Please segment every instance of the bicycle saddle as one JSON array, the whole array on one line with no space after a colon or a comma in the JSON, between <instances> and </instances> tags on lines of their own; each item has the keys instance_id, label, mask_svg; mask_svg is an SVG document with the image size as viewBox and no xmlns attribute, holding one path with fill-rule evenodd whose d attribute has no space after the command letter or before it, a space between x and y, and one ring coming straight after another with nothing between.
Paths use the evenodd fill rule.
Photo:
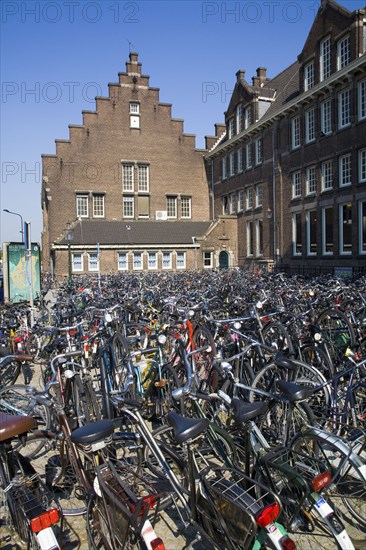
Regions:
<instances>
[{"instance_id":1,"label":"bicycle saddle","mask_svg":"<svg viewBox=\"0 0 366 550\"><path fill-rule=\"evenodd\" d=\"M206 419L186 418L182 416L177 413L169 413L167 416L168 423L170 424L173 429L176 442L180 444L190 439L194 438L205 431L209 425L209 421Z\"/></svg>"},{"instance_id":2,"label":"bicycle saddle","mask_svg":"<svg viewBox=\"0 0 366 550\"><path fill-rule=\"evenodd\" d=\"M79 445L91 444L105 439L112 435L114 431L114 426L111 420L106 419L93 422L89 423L74 430L71 435L71 441L76 444Z\"/></svg>"},{"instance_id":3,"label":"bicycle saddle","mask_svg":"<svg viewBox=\"0 0 366 550\"><path fill-rule=\"evenodd\" d=\"M33 417L27 416L15 416L0 412L0 441L4 441L25 433L29 431L35 427L36 423Z\"/></svg>"},{"instance_id":4,"label":"bicycle saddle","mask_svg":"<svg viewBox=\"0 0 366 550\"><path fill-rule=\"evenodd\" d=\"M277 380L277 387L280 392L288 398L290 402L300 401L305 400L312 396L315 390L311 387L298 385L294 383L283 380Z\"/></svg>"},{"instance_id":5,"label":"bicycle saddle","mask_svg":"<svg viewBox=\"0 0 366 550\"><path fill-rule=\"evenodd\" d=\"M268 409L268 405L263 401L259 401L252 403L243 401L237 398L233 398L231 401L231 406L234 412L236 423L244 423L254 419L266 413Z\"/></svg>"}]
</instances>

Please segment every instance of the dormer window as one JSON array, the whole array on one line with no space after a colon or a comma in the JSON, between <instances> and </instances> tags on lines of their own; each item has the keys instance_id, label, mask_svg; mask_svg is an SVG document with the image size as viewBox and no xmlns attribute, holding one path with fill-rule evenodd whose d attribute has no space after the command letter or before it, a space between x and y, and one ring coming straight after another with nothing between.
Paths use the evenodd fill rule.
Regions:
<instances>
[{"instance_id":1,"label":"dormer window","mask_svg":"<svg viewBox=\"0 0 366 550\"><path fill-rule=\"evenodd\" d=\"M330 35L320 43L320 81L322 81L329 77L331 73L331 40Z\"/></svg>"},{"instance_id":2,"label":"dormer window","mask_svg":"<svg viewBox=\"0 0 366 550\"><path fill-rule=\"evenodd\" d=\"M228 139L231 139L233 137L234 133L234 120L233 118L229 120L228 125Z\"/></svg>"},{"instance_id":3,"label":"dormer window","mask_svg":"<svg viewBox=\"0 0 366 550\"><path fill-rule=\"evenodd\" d=\"M310 89L314 86L315 82L314 65L314 61L313 61L304 66L304 90L306 91Z\"/></svg>"},{"instance_id":4,"label":"dormer window","mask_svg":"<svg viewBox=\"0 0 366 550\"><path fill-rule=\"evenodd\" d=\"M350 38L348 34L347 36L337 42L337 69L339 70L349 64L350 60Z\"/></svg>"},{"instance_id":5,"label":"dormer window","mask_svg":"<svg viewBox=\"0 0 366 550\"><path fill-rule=\"evenodd\" d=\"M251 112L251 108L250 106L245 109L245 129L249 128L252 122Z\"/></svg>"},{"instance_id":6,"label":"dormer window","mask_svg":"<svg viewBox=\"0 0 366 550\"><path fill-rule=\"evenodd\" d=\"M137 102L130 102L130 127L133 128L140 128L140 104Z\"/></svg>"}]
</instances>

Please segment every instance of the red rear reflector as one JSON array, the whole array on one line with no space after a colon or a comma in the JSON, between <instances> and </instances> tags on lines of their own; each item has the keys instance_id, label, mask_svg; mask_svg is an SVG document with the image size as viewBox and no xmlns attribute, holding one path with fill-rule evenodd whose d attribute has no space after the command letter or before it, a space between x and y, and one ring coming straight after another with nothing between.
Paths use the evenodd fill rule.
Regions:
<instances>
[{"instance_id":1,"label":"red rear reflector","mask_svg":"<svg viewBox=\"0 0 366 550\"><path fill-rule=\"evenodd\" d=\"M37 533L51 526L59 521L59 512L55 507L30 520L30 528L33 533Z\"/></svg>"},{"instance_id":2,"label":"red rear reflector","mask_svg":"<svg viewBox=\"0 0 366 550\"><path fill-rule=\"evenodd\" d=\"M149 509L153 509L156 504L157 500L155 496L153 495L148 495L142 499L142 502L141 507L138 514L139 516L144 514L145 512L147 506L148 508ZM134 513L136 509L137 505L131 503L130 508L131 513Z\"/></svg>"},{"instance_id":3,"label":"red rear reflector","mask_svg":"<svg viewBox=\"0 0 366 550\"><path fill-rule=\"evenodd\" d=\"M269 317L265 316L263 318L262 316L262 321L265 323L269 322Z\"/></svg>"},{"instance_id":4,"label":"red rear reflector","mask_svg":"<svg viewBox=\"0 0 366 550\"><path fill-rule=\"evenodd\" d=\"M280 540L283 550L296 550L296 543L291 539L287 536L285 536Z\"/></svg>"},{"instance_id":5,"label":"red rear reflector","mask_svg":"<svg viewBox=\"0 0 366 550\"><path fill-rule=\"evenodd\" d=\"M69 335L71 336L75 336L77 333L77 329L72 329L70 330L69 331Z\"/></svg>"},{"instance_id":6,"label":"red rear reflector","mask_svg":"<svg viewBox=\"0 0 366 550\"><path fill-rule=\"evenodd\" d=\"M330 472L325 472L321 474L320 474L313 479L312 482L313 489L317 492L323 488L331 482L331 476Z\"/></svg>"},{"instance_id":7,"label":"red rear reflector","mask_svg":"<svg viewBox=\"0 0 366 550\"><path fill-rule=\"evenodd\" d=\"M280 507L278 503L274 503L269 505L264 508L257 514L255 518L258 525L263 528L267 526L275 521L279 515L280 511Z\"/></svg>"},{"instance_id":8,"label":"red rear reflector","mask_svg":"<svg viewBox=\"0 0 366 550\"><path fill-rule=\"evenodd\" d=\"M165 550L165 546L161 538L157 538L152 541L151 542L151 549L154 550Z\"/></svg>"}]
</instances>

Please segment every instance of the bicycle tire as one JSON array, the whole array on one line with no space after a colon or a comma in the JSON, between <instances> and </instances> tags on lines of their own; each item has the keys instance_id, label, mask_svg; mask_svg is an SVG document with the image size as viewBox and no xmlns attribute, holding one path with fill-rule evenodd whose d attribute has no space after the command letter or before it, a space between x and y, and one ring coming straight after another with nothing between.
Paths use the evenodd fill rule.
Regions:
<instances>
[{"instance_id":1,"label":"bicycle tire","mask_svg":"<svg viewBox=\"0 0 366 550\"><path fill-rule=\"evenodd\" d=\"M110 369L110 360L108 350L104 349L100 354L98 359L100 375L100 382L99 380L101 395L101 400L102 414L103 418L109 419L113 419L115 415L114 412L114 408L110 396L111 392L110 383L110 377L109 373Z\"/></svg>"},{"instance_id":2,"label":"bicycle tire","mask_svg":"<svg viewBox=\"0 0 366 550\"><path fill-rule=\"evenodd\" d=\"M292 356L294 355L294 347L290 336L285 326L281 322L277 321L269 321L262 329L262 337L263 343L270 347L274 347L276 351L280 351Z\"/></svg>"},{"instance_id":3,"label":"bicycle tire","mask_svg":"<svg viewBox=\"0 0 366 550\"><path fill-rule=\"evenodd\" d=\"M347 348L354 348L356 344L356 335L351 323L347 316L340 310L329 308L319 314L314 324L320 329L323 336L333 363L335 368L339 367L344 359Z\"/></svg>"},{"instance_id":4,"label":"bicycle tire","mask_svg":"<svg viewBox=\"0 0 366 550\"><path fill-rule=\"evenodd\" d=\"M127 378L131 373L129 363L129 358L130 348L127 340L121 333L116 332L113 337L110 349L111 350L110 357L111 362L110 365L111 369L110 374L113 390L122 392L124 391ZM136 399L136 389L135 376L134 379L134 383L130 385L128 391L124 393L125 397L128 397L132 399Z\"/></svg>"},{"instance_id":5,"label":"bicycle tire","mask_svg":"<svg viewBox=\"0 0 366 550\"><path fill-rule=\"evenodd\" d=\"M0 365L0 388L13 385L15 384L20 374L21 368L21 364L17 361L12 361L5 365Z\"/></svg>"},{"instance_id":6,"label":"bicycle tire","mask_svg":"<svg viewBox=\"0 0 366 550\"><path fill-rule=\"evenodd\" d=\"M36 421L39 429L49 429L51 426L51 416L50 409L45 405L37 404L34 400L28 385L22 384L16 384L11 386L2 388L0 390L0 411L5 412L11 415L28 416L32 416Z\"/></svg>"},{"instance_id":7,"label":"bicycle tire","mask_svg":"<svg viewBox=\"0 0 366 550\"><path fill-rule=\"evenodd\" d=\"M290 444L291 448L314 457L318 460L322 460L333 477L337 476L327 493L338 510L343 515L344 519L348 520L347 516L344 512L344 506L356 521L355 527L360 524L364 530L366 527L366 483L352 463L349 458L349 454L330 440L312 433L306 432L297 435Z\"/></svg>"}]
</instances>

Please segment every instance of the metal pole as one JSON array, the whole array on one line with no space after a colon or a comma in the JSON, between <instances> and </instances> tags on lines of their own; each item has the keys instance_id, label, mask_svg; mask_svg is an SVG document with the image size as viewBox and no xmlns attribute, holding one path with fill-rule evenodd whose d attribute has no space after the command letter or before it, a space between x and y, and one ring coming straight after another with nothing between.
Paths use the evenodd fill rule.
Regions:
<instances>
[{"instance_id":1,"label":"metal pole","mask_svg":"<svg viewBox=\"0 0 366 550\"><path fill-rule=\"evenodd\" d=\"M30 315L30 324L32 328L34 325L34 309L33 288L33 284L32 261L32 256L31 233L31 224L27 222L27 229L28 227L27 236L27 248L25 252L26 270L27 277L29 288Z\"/></svg>"},{"instance_id":2,"label":"metal pole","mask_svg":"<svg viewBox=\"0 0 366 550\"><path fill-rule=\"evenodd\" d=\"M71 260L71 252L70 239L68 239L68 281L69 285L71 285L72 279Z\"/></svg>"},{"instance_id":3,"label":"metal pole","mask_svg":"<svg viewBox=\"0 0 366 550\"><path fill-rule=\"evenodd\" d=\"M22 241L24 244L24 228L23 217L18 213L10 211L7 209L3 209L4 212L14 215L19 216L21 220L21 228L20 232L22 236Z\"/></svg>"}]
</instances>

